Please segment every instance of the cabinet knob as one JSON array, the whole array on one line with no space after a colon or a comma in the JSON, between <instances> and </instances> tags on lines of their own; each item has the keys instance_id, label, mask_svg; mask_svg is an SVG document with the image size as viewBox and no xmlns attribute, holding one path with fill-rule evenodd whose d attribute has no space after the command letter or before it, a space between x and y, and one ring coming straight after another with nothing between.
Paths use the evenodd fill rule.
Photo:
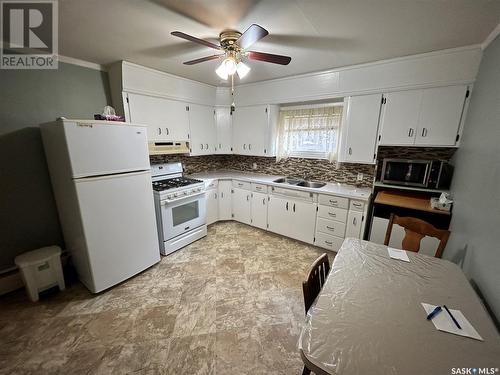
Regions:
<instances>
[{"instance_id":1,"label":"cabinet knob","mask_svg":"<svg viewBox=\"0 0 500 375\"><path fill-rule=\"evenodd\" d=\"M166 134L169 135L169 128L167 127L164 129L166 130Z\"/></svg>"},{"instance_id":2,"label":"cabinet knob","mask_svg":"<svg viewBox=\"0 0 500 375\"><path fill-rule=\"evenodd\" d=\"M208 143L207 142L206 147L207 151L209 147Z\"/></svg>"},{"instance_id":3,"label":"cabinet knob","mask_svg":"<svg viewBox=\"0 0 500 375\"><path fill-rule=\"evenodd\" d=\"M288 212L288 208L289 204L290 203L286 202L286 209Z\"/></svg>"},{"instance_id":4,"label":"cabinet knob","mask_svg":"<svg viewBox=\"0 0 500 375\"><path fill-rule=\"evenodd\" d=\"M263 198L263 205L265 205L265 198Z\"/></svg>"},{"instance_id":5,"label":"cabinet knob","mask_svg":"<svg viewBox=\"0 0 500 375\"><path fill-rule=\"evenodd\" d=\"M200 144L201 148L202 151L204 147L204 145L202 144Z\"/></svg>"},{"instance_id":6,"label":"cabinet knob","mask_svg":"<svg viewBox=\"0 0 500 375\"><path fill-rule=\"evenodd\" d=\"M353 219L353 225L356 225L357 221L355 216Z\"/></svg>"},{"instance_id":7,"label":"cabinet knob","mask_svg":"<svg viewBox=\"0 0 500 375\"><path fill-rule=\"evenodd\" d=\"M243 149L247 150L246 149L246 144L243 144Z\"/></svg>"},{"instance_id":8,"label":"cabinet knob","mask_svg":"<svg viewBox=\"0 0 500 375\"><path fill-rule=\"evenodd\" d=\"M350 146L348 151L349 155L352 155L352 149Z\"/></svg>"},{"instance_id":9,"label":"cabinet knob","mask_svg":"<svg viewBox=\"0 0 500 375\"><path fill-rule=\"evenodd\" d=\"M334 227L326 226L326 228L332 231L336 229Z\"/></svg>"},{"instance_id":10,"label":"cabinet knob","mask_svg":"<svg viewBox=\"0 0 500 375\"><path fill-rule=\"evenodd\" d=\"M158 134L161 135L162 133L161 128L158 128Z\"/></svg>"}]
</instances>

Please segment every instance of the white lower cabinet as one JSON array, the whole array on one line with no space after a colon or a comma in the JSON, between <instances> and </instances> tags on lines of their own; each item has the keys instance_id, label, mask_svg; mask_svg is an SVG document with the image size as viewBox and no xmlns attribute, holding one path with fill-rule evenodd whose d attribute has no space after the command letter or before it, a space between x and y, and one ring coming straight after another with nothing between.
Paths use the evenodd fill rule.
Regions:
<instances>
[{"instance_id":1,"label":"white lower cabinet","mask_svg":"<svg viewBox=\"0 0 500 375\"><path fill-rule=\"evenodd\" d=\"M233 188L232 193L232 216L234 220L247 224L251 224L251 191L239 188Z\"/></svg>"},{"instance_id":2,"label":"white lower cabinet","mask_svg":"<svg viewBox=\"0 0 500 375\"><path fill-rule=\"evenodd\" d=\"M319 202L314 245L330 250L338 251L343 243L344 238L351 237L362 239L364 227L364 217L366 217L367 206L364 202L345 198L320 194L318 198Z\"/></svg>"},{"instance_id":3,"label":"white lower cabinet","mask_svg":"<svg viewBox=\"0 0 500 375\"><path fill-rule=\"evenodd\" d=\"M234 220L333 251L338 251L346 237L362 238L368 205L363 201L330 195L313 193L278 187L270 187L266 185L240 180L219 180L218 185L213 181L207 188L207 225L219 220Z\"/></svg>"},{"instance_id":4,"label":"white lower cabinet","mask_svg":"<svg viewBox=\"0 0 500 375\"><path fill-rule=\"evenodd\" d=\"M264 193L252 192L251 205L251 224L256 227L263 229L267 229L268 205L268 195Z\"/></svg>"},{"instance_id":5,"label":"white lower cabinet","mask_svg":"<svg viewBox=\"0 0 500 375\"><path fill-rule=\"evenodd\" d=\"M218 190L216 189L211 189L206 191L206 218L207 226L219 220L219 211Z\"/></svg>"},{"instance_id":6,"label":"white lower cabinet","mask_svg":"<svg viewBox=\"0 0 500 375\"><path fill-rule=\"evenodd\" d=\"M232 220L232 196L231 192L232 188L232 180L220 180L218 186L218 208L219 220Z\"/></svg>"},{"instance_id":7,"label":"white lower cabinet","mask_svg":"<svg viewBox=\"0 0 500 375\"><path fill-rule=\"evenodd\" d=\"M347 238L348 237L361 238L361 230L363 222L363 212L356 211L350 210L348 215L347 222L345 237Z\"/></svg>"},{"instance_id":8,"label":"white lower cabinet","mask_svg":"<svg viewBox=\"0 0 500 375\"><path fill-rule=\"evenodd\" d=\"M314 243L314 235L316 211L317 204L313 202L309 202L301 201L284 197L280 197L271 195L269 199L268 214L268 218L269 230L273 232L305 242L310 243Z\"/></svg>"}]
</instances>

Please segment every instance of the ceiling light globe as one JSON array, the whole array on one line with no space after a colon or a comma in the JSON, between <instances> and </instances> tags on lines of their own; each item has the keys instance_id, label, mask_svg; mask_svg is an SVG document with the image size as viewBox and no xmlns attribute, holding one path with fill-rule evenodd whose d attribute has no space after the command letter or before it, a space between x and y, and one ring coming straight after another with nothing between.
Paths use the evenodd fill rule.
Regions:
<instances>
[{"instance_id":1,"label":"ceiling light globe","mask_svg":"<svg viewBox=\"0 0 500 375\"><path fill-rule=\"evenodd\" d=\"M216 69L216 73L221 79L226 80L227 80L228 76L227 70L226 69L225 64L223 61L220 66Z\"/></svg>"},{"instance_id":2,"label":"ceiling light globe","mask_svg":"<svg viewBox=\"0 0 500 375\"><path fill-rule=\"evenodd\" d=\"M228 75L232 75L236 73L237 67L235 60L231 58L226 58L223 63L225 67L225 69Z\"/></svg>"},{"instance_id":3,"label":"ceiling light globe","mask_svg":"<svg viewBox=\"0 0 500 375\"><path fill-rule=\"evenodd\" d=\"M240 79L244 78L249 72L252 69L242 62L239 62L237 65L237 72Z\"/></svg>"}]
</instances>

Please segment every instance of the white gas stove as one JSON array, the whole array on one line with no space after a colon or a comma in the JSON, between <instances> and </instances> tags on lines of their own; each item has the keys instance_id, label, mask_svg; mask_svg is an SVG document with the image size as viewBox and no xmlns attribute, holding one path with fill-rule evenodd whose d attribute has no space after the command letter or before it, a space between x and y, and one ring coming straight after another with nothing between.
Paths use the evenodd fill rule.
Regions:
<instances>
[{"instance_id":1,"label":"white gas stove","mask_svg":"<svg viewBox=\"0 0 500 375\"><path fill-rule=\"evenodd\" d=\"M183 168L181 163L169 163L152 165L152 176L157 224L161 254L167 255L207 235L206 220L206 209L205 186L203 181L182 177Z\"/></svg>"}]
</instances>

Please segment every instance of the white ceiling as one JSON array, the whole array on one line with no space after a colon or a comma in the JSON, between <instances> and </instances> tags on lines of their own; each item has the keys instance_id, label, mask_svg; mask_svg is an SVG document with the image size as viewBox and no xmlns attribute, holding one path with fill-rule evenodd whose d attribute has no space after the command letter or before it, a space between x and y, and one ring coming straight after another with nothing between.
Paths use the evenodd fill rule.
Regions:
<instances>
[{"instance_id":1,"label":"white ceiling","mask_svg":"<svg viewBox=\"0 0 500 375\"><path fill-rule=\"evenodd\" d=\"M223 28L234 28L242 32L252 23L260 24L271 33L250 49L292 56L292 61L287 67L256 61L247 63L253 69L241 83L258 81L378 60L480 43L486 38L500 20L500 0L260 0L60 0L59 54L104 65L120 60L125 60L214 85L224 84L214 73L218 61L211 61L192 66L182 65L183 61L214 54L215 50L170 36L170 32L176 30L213 41Z\"/></svg>"}]
</instances>

